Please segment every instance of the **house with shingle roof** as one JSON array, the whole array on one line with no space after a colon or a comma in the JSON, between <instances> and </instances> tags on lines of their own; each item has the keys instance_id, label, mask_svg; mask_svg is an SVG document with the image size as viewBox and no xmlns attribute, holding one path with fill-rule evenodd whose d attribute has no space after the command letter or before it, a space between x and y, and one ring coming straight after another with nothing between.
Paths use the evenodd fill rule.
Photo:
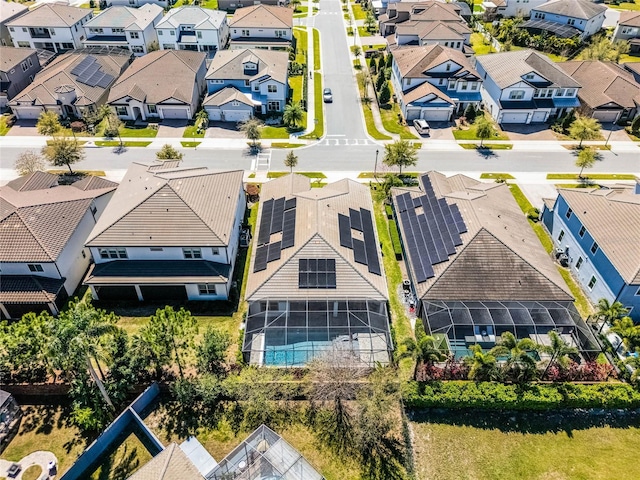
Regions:
<instances>
[{"instance_id":1,"label":"house with shingle roof","mask_svg":"<svg viewBox=\"0 0 640 480\"><path fill-rule=\"evenodd\" d=\"M158 41L155 27L163 17L164 11L160 6L153 4L147 4L139 8L133 8L122 6L111 6L92 19L84 25L87 38L83 42L85 47L98 46L109 46L125 48L131 51L134 55L139 56L146 54L150 46Z\"/></svg>"},{"instance_id":2,"label":"house with shingle roof","mask_svg":"<svg viewBox=\"0 0 640 480\"><path fill-rule=\"evenodd\" d=\"M36 74L40 71L41 67L37 51L30 49L9 47L2 46L0 49L0 108L5 108L10 100L32 82Z\"/></svg>"},{"instance_id":3,"label":"house with shingle roof","mask_svg":"<svg viewBox=\"0 0 640 480\"><path fill-rule=\"evenodd\" d=\"M467 355L470 346L478 344L490 350L503 332L511 332L517 339L530 338L537 343L545 343L549 330L556 330L569 344L577 346L584 352L599 352L599 347L590 330L576 311L571 293L550 256L546 252L513 197L507 184L484 183L460 174L449 177L434 171L419 176L420 188L399 187L392 190L393 209L400 233L405 261L418 314L428 334L433 336L457 358Z\"/></svg>"},{"instance_id":4,"label":"house with shingle roof","mask_svg":"<svg viewBox=\"0 0 640 480\"><path fill-rule=\"evenodd\" d=\"M220 51L212 61L206 75L208 95L202 104L208 113L211 120L237 122L251 118L256 111L263 114L283 111L289 94L288 75L289 56L287 52L260 49L228 50Z\"/></svg>"},{"instance_id":5,"label":"house with shingle roof","mask_svg":"<svg viewBox=\"0 0 640 480\"><path fill-rule=\"evenodd\" d=\"M613 34L612 40L628 41L630 46L629 54L640 54L640 11L622 11L620 15L619 19Z\"/></svg>"},{"instance_id":6,"label":"house with shingle roof","mask_svg":"<svg viewBox=\"0 0 640 480\"><path fill-rule=\"evenodd\" d=\"M389 332L387 302L388 292L382 264L369 187L347 179L328 184L322 188L311 188L310 178L296 174L290 174L263 184L245 297L249 304L242 352L247 362L256 365L291 367L303 366L319 355L351 355L358 362L370 366L380 363L387 364L393 347Z\"/></svg>"},{"instance_id":7,"label":"house with shingle roof","mask_svg":"<svg viewBox=\"0 0 640 480\"><path fill-rule=\"evenodd\" d=\"M403 116L408 121L420 118L430 121L449 121L454 113L461 113L471 103L477 108L481 100L480 88L481 80L471 62L461 51L435 44L435 45L399 48L391 51L393 57L391 78Z\"/></svg>"},{"instance_id":8,"label":"house with shingle roof","mask_svg":"<svg viewBox=\"0 0 640 480\"><path fill-rule=\"evenodd\" d=\"M28 11L28 8L20 3L16 2L8 2L5 0L0 0L0 46L13 46L13 42L8 28L6 23Z\"/></svg>"},{"instance_id":9,"label":"house with shingle roof","mask_svg":"<svg viewBox=\"0 0 640 480\"><path fill-rule=\"evenodd\" d=\"M637 323L640 319L640 227L640 183L637 179L635 185L612 185L602 189L558 189L557 199L545 203L542 215L543 222L550 233L555 246L568 257L568 263L573 276L593 303L597 303L601 298L605 298L611 302L618 301L630 310L630 315Z\"/></svg>"},{"instance_id":10,"label":"house with shingle roof","mask_svg":"<svg viewBox=\"0 0 640 480\"><path fill-rule=\"evenodd\" d=\"M206 56L204 52L177 50L156 51L135 59L110 90L108 104L115 109L118 116L123 120L176 119L191 119L197 111L201 96L205 89Z\"/></svg>"},{"instance_id":11,"label":"house with shingle roof","mask_svg":"<svg viewBox=\"0 0 640 480\"><path fill-rule=\"evenodd\" d=\"M203 168L181 167L179 160L146 164L133 162L104 213L88 237L86 243L94 262L84 280L96 300L120 299L173 301L190 300L228 300L232 286L232 276L238 251L240 231L246 207L241 171L216 172Z\"/></svg>"},{"instance_id":12,"label":"house with shingle roof","mask_svg":"<svg viewBox=\"0 0 640 480\"><path fill-rule=\"evenodd\" d=\"M95 113L99 107L107 102L110 89L116 80L129 65L133 57L130 51L119 48L93 48L76 50L58 56L37 74L31 84L25 88L10 101L9 105L18 119L37 119L43 111L53 111L66 118L70 116L82 118L87 114Z\"/></svg>"},{"instance_id":13,"label":"house with shingle roof","mask_svg":"<svg viewBox=\"0 0 640 480\"><path fill-rule=\"evenodd\" d=\"M529 17L532 8L535 8L547 2L549 0L528 0L524 1L518 0L486 0L481 3L485 10L485 14L492 18L498 15L504 18L511 18L519 16L524 17Z\"/></svg>"},{"instance_id":14,"label":"house with shingle roof","mask_svg":"<svg viewBox=\"0 0 640 480\"><path fill-rule=\"evenodd\" d=\"M258 4L268 5L275 6L286 6L291 2L288 0L218 0L218 7L220 10L224 10L228 12L234 12L238 9Z\"/></svg>"},{"instance_id":15,"label":"house with shingle roof","mask_svg":"<svg viewBox=\"0 0 640 480\"><path fill-rule=\"evenodd\" d=\"M82 48L82 42L85 38L83 25L93 17L93 10L84 8L70 6L62 3L43 3L16 18L6 23L14 46L21 48L44 49L59 52Z\"/></svg>"},{"instance_id":16,"label":"house with shingle roof","mask_svg":"<svg viewBox=\"0 0 640 480\"><path fill-rule=\"evenodd\" d=\"M44 309L55 315L64 301L75 292L89 265L90 253L84 246L87 237L103 212L117 185L105 179L89 176L71 185L58 185L58 176L43 172L35 172L9 182L0 188L0 267L2 274L0 285L0 312L2 318L17 318L30 311L38 313Z\"/></svg>"},{"instance_id":17,"label":"house with shingle roof","mask_svg":"<svg viewBox=\"0 0 640 480\"><path fill-rule=\"evenodd\" d=\"M623 67L613 62L593 61L569 61L556 64L581 85L578 95L583 111L603 123L614 123L620 120L632 120L639 113L640 103L640 85L634 78L632 74Z\"/></svg>"},{"instance_id":18,"label":"house with shingle roof","mask_svg":"<svg viewBox=\"0 0 640 480\"><path fill-rule=\"evenodd\" d=\"M524 124L545 122L563 115L580 106L578 94L581 85L561 68L558 64L553 62L545 55L529 49L483 55L475 57L475 67L482 80L481 95L486 107L494 119L499 123L513 123Z\"/></svg>"},{"instance_id":19,"label":"house with shingle roof","mask_svg":"<svg viewBox=\"0 0 640 480\"><path fill-rule=\"evenodd\" d=\"M520 25L520 28L524 28L535 33L546 32L560 37L567 38L578 36L583 40L601 30L605 17L607 7L589 0L551 0L530 10L530 19Z\"/></svg>"},{"instance_id":20,"label":"house with shingle roof","mask_svg":"<svg viewBox=\"0 0 640 480\"><path fill-rule=\"evenodd\" d=\"M286 51L293 41L293 9L282 6L276 6L259 4L237 9L230 21L230 49L265 49Z\"/></svg>"},{"instance_id":21,"label":"house with shingle roof","mask_svg":"<svg viewBox=\"0 0 640 480\"><path fill-rule=\"evenodd\" d=\"M217 51L224 49L227 45L229 38L229 26L225 12L219 10L207 9L193 5L189 5L171 9L156 26L160 50L185 50L205 52L209 58L213 58Z\"/></svg>"}]
</instances>

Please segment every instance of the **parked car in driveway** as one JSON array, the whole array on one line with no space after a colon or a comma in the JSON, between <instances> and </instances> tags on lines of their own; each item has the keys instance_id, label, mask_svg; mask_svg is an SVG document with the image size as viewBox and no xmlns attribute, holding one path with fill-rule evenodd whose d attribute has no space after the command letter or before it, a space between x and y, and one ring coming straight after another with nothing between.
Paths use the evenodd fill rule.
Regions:
<instances>
[{"instance_id":1,"label":"parked car in driveway","mask_svg":"<svg viewBox=\"0 0 640 480\"><path fill-rule=\"evenodd\" d=\"M330 88L325 88L323 91L323 99L325 103L332 103L333 99L332 94L332 92Z\"/></svg>"},{"instance_id":2,"label":"parked car in driveway","mask_svg":"<svg viewBox=\"0 0 640 480\"><path fill-rule=\"evenodd\" d=\"M430 131L430 127L428 123L428 122L423 119L416 119L412 122L417 132L421 135L429 135Z\"/></svg>"}]
</instances>

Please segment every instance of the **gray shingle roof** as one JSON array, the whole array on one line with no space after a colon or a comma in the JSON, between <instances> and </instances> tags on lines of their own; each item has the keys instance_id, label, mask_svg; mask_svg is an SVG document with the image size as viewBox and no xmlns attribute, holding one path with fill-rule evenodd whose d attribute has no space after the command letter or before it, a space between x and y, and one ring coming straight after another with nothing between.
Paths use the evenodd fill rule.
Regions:
<instances>
[{"instance_id":1,"label":"gray shingle roof","mask_svg":"<svg viewBox=\"0 0 640 480\"><path fill-rule=\"evenodd\" d=\"M229 23L232 28L251 28L255 27L270 28L281 28L290 29L293 25L293 11L291 8L259 4L251 6L237 9Z\"/></svg>"},{"instance_id":2,"label":"gray shingle roof","mask_svg":"<svg viewBox=\"0 0 640 480\"><path fill-rule=\"evenodd\" d=\"M18 65L36 52L36 50L25 48L17 48L5 46L0 46L0 71L7 72Z\"/></svg>"},{"instance_id":3,"label":"gray shingle roof","mask_svg":"<svg viewBox=\"0 0 640 480\"><path fill-rule=\"evenodd\" d=\"M151 24L156 17L164 11L161 6L154 4L146 4L138 8L132 8L124 6L113 6L108 8L87 22L84 26L92 28L105 27L144 29Z\"/></svg>"},{"instance_id":4,"label":"gray shingle roof","mask_svg":"<svg viewBox=\"0 0 640 480\"><path fill-rule=\"evenodd\" d=\"M531 11L537 11L582 19L587 20L592 18L605 11L608 8L604 5L597 4L589 0L550 0L550 1L535 8Z\"/></svg>"},{"instance_id":5,"label":"gray shingle roof","mask_svg":"<svg viewBox=\"0 0 640 480\"><path fill-rule=\"evenodd\" d=\"M200 30L204 30L211 29L218 30L226 18L226 13L218 10L207 9L196 6L181 6L181 7L170 10L156 26L157 29L176 28L182 25L191 25Z\"/></svg>"},{"instance_id":6,"label":"gray shingle roof","mask_svg":"<svg viewBox=\"0 0 640 480\"><path fill-rule=\"evenodd\" d=\"M148 165L133 162L113 197L88 238L87 246L227 246L231 237L239 199L242 189L243 171L215 172L202 168L195 169L175 168L170 164L167 169L150 170Z\"/></svg>"},{"instance_id":7,"label":"gray shingle roof","mask_svg":"<svg viewBox=\"0 0 640 480\"><path fill-rule=\"evenodd\" d=\"M28 11L27 7L17 2L9 2L2 0L0 3L0 23L3 23L8 20L18 15Z\"/></svg>"},{"instance_id":8,"label":"gray shingle roof","mask_svg":"<svg viewBox=\"0 0 640 480\"><path fill-rule=\"evenodd\" d=\"M127 479L129 480L203 480L204 478L193 463L176 443L172 443Z\"/></svg>"},{"instance_id":9,"label":"gray shingle roof","mask_svg":"<svg viewBox=\"0 0 640 480\"><path fill-rule=\"evenodd\" d=\"M75 7L60 3L46 3L36 7L23 15L7 23L7 26L32 27L71 27L88 15L92 14L92 10L84 8Z\"/></svg>"},{"instance_id":10,"label":"gray shingle roof","mask_svg":"<svg viewBox=\"0 0 640 480\"><path fill-rule=\"evenodd\" d=\"M400 72L403 77L420 78L431 76L425 72L450 60L461 66L460 70L452 70L451 75L457 77L465 73L478 77L479 75L469 60L461 51L437 44L425 46L394 49L391 53L398 66Z\"/></svg>"},{"instance_id":11,"label":"gray shingle roof","mask_svg":"<svg viewBox=\"0 0 640 480\"><path fill-rule=\"evenodd\" d=\"M237 101L249 106L253 107L252 101L243 93L233 87L227 87L206 97L203 102L203 106L221 106L233 101Z\"/></svg>"},{"instance_id":12,"label":"gray shingle roof","mask_svg":"<svg viewBox=\"0 0 640 480\"><path fill-rule=\"evenodd\" d=\"M0 287L0 302L6 304L12 304L31 303L36 304L54 302L57 296L63 288L65 279L57 279L33 275L29 276L25 275L3 275Z\"/></svg>"},{"instance_id":13,"label":"gray shingle roof","mask_svg":"<svg viewBox=\"0 0 640 480\"><path fill-rule=\"evenodd\" d=\"M244 79L249 80L266 76L270 76L275 80L281 83L286 82L289 57L287 52L279 51L255 49L239 49L237 50L223 50L217 53L210 65L206 75L206 80L213 79L229 80ZM249 58L258 58L258 70L245 73L243 64Z\"/></svg>"},{"instance_id":14,"label":"gray shingle roof","mask_svg":"<svg viewBox=\"0 0 640 480\"><path fill-rule=\"evenodd\" d=\"M116 260L92 265L84 281L85 284L126 284L139 283L147 285L151 284L184 283L227 283L230 273L230 265L202 260L164 260L160 262L156 260Z\"/></svg>"}]
</instances>

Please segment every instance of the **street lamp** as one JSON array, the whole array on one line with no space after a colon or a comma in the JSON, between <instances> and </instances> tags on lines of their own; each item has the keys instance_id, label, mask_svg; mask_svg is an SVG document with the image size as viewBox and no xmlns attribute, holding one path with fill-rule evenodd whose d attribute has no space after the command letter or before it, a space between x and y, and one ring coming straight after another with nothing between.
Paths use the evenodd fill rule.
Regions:
<instances>
[{"instance_id":1,"label":"street lamp","mask_svg":"<svg viewBox=\"0 0 640 480\"><path fill-rule=\"evenodd\" d=\"M377 166L379 150L377 148L375 154L376 154L374 168L374 177L376 180L377 182L376 172L377 174Z\"/></svg>"}]
</instances>

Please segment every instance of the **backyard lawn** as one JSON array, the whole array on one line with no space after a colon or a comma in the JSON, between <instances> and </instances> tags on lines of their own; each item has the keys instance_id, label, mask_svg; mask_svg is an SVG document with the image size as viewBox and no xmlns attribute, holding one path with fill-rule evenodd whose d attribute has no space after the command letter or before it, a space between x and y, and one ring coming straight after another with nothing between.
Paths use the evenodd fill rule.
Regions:
<instances>
[{"instance_id":1,"label":"backyard lawn","mask_svg":"<svg viewBox=\"0 0 640 480\"><path fill-rule=\"evenodd\" d=\"M489 44L485 44L483 35L479 33L473 33L470 39L472 48L477 55L482 55L490 53L493 51L493 47Z\"/></svg>"},{"instance_id":2,"label":"backyard lawn","mask_svg":"<svg viewBox=\"0 0 640 480\"><path fill-rule=\"evenodd\" d=\"M151 455L137 437L132 433L112 454L105 458L89 478L91 480L118 480L127 478L151 459Z\"/></svg>"}]
</instances>

